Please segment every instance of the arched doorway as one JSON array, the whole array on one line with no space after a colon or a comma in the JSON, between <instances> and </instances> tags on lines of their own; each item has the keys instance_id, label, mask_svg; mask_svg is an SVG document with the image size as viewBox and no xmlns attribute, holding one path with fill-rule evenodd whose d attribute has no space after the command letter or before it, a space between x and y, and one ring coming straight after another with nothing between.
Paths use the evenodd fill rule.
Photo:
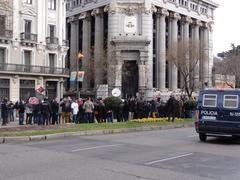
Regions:
<instances>
[{"instance_id":1,"label":"arched doorway","mask_svg":"<svg viewBox=\"0 0 240 180\"><path fill-rule=\"evenodd\" d=\"M138 91L138 84L139 86L138 78L139 80L138 66L136 61L124 61L122 69L122 97L125 99L132 96L136 96L136 94Z\"/></svg>"}]
</instances>

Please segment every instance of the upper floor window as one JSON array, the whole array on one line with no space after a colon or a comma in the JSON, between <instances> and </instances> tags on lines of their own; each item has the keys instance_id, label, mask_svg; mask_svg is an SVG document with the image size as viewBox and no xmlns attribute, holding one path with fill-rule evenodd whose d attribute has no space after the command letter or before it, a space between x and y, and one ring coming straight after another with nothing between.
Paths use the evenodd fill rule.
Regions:
<instances>
[{"instance_id":1,"label":"upper floor window","mask_svg":"<svg viewBox=\"0 0 240 180\"><path fill-rule=\"evenodd\" d=\"M4 35L5 34L6 24L6 16L2 15L0 15L0 35Z\"/></svg>"},{"instance_id":2,"label":"upper floor window","mask_svg":"<svg viewBox=\"0 0 240 180\"><path fill-rule=\"evenodd\" d=\"M23 0L24 3L28 4L32 4L32 0Z\"/></svg>"},{"instance_id":3,"label":"upper floor window","mask_svg":"<svg viewBox=\"0 0 240 180\"><path fill-rule=\"evenodd\" d=\"M25 28L24 26L25 30L24 28L25 32L26 33L30 34L31 32L31 23L33 23L29 20L25 20L25 26L24 24Z\"/></svg>"},{"instance_id":4,"label":"upper floor window","mask_svg":"<svg viewBox=\"0 0 240 180\"><path fill-rule=\"evenodd\" d=\"M190 6L190 8L196 11L197 11L198 7L197 4L193 3L191 3Z\"/></svg>"},{"instance_id":5,"label":"upper floor window","mask_svg":"<svg viewBox=\"0 0 240 180\"><path fill-rule=\"evenodd\" d=\"M6 54L6 49L5 48L1 48L0 46L0 64L2 64L6 62L6 58L5 60L6 56L5 57Z\"/></svg>"},{"instance_id":6,"label":"upper floor window","mask_svg":"<svg viewBox=\"0 0 240 180\"><path fill-rule=\"evenodd\" d=\"M179 0L179 4L183 6L187 6L186 7L188 6L188 2L185 0Z\"/></svg>"},{"instance_id":7,"label":"upper floor window","mask_svg":"<svg viewBox=\"0 0 240 180\"><path fill-rule=\"evenodd\" d=\"M48 9L51 10L56 10L56 0L48 0Z\"/></svg>"},{"instance_id":8,"label":"upper floor window","mask_svg":"<svg viewBox=\"0 0 240 180\"><path fill-rule=\"evenodd\" d=\"M55 25L49 25L49 36L51 37L55 37L55 28L56 30Z\"/></svg>"},{"instance_id":9,"label":"upper floor window","mask_svg":"<svg viewBox=\"0 0 240 180\"><path fill-rule=\"evenodd\" d=\"M201 13L203 14L207 14L207 8L205 7L201 7L200 10Z\"/></svg>"}]
</instances>

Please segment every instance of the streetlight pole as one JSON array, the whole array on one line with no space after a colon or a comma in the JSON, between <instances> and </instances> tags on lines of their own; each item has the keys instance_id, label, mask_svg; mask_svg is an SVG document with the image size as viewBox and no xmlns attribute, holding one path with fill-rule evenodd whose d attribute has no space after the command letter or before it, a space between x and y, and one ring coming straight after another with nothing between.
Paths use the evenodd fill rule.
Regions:
<instances>
[{"instance_id":1,"label":"streetlight pole","mask_svg":"<svg viewBox=\"0 0 240 180\"><path fill-rule=\"evenodd\" d=\"M79 84L78 80L79 70L79 60L83 60L81 59L85 56L80 52L78 52L77 57L77 76L76 80L77 88L76 87L77 91L77 96L78 100L80 97Z\"/></svg>"}]
</instances>

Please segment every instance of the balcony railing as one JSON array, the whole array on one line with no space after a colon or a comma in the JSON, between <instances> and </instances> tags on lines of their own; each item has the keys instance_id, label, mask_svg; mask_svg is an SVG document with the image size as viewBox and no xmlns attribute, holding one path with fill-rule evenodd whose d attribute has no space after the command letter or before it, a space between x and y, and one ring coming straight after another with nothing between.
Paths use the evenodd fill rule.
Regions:
<instances>
[{"instance_id":1,"label":"balcony railing","mask_svg":"<svg viewBox=\"0 0 240 180\"><path fill-rule=\"evenodd\" d=\"M26 32L22 32L20 35L20 39L23 41L37 42L37 34L28 33Z\"/></svg>"},{"instance_id":2,"label":"balcony railing","mask_svg":"<svg viewBox=\"0 0 240 180\"><path fill-rule=\"evenodd\" d=\"M62 45L63 43L63 46L69 47L69 40L63 40Z\"/></svg>"},{"instance_id":3,"label":"balcony railing","mask_svg":"<svg viewBox=\"0 0 240 180\"><path fill-rule=\"evenodd\" d=\"M58 45L59 41L60 40L56 37L46 37L46 44L51 44Z\"/></svg>"},{"instance_id":4,"label":"balcony railing","mask_svg":"<svg viewBox=\"0 0 240 180\"><path fill-rule=\"evenodd\" d=\"M66 68L51 67L41 66L26 65L20 64L14 64L0 63L0 71L5 71L19 73L28 73L41 74L45 74L62 75L69 75L69 70Z\"/></svg>"},{"instance_id":5,"label":"balcony railing","mask_svg":"<svg viewBox=\"0 0 240 180\"><path fill-rule=\"evenodd\" d=\"M6 30L2 29L4 30L0 30L0 38L5 38L9 39L13 37L13 31L12 30L8 30L4 29Z\"/></svg>"}]
</instances>

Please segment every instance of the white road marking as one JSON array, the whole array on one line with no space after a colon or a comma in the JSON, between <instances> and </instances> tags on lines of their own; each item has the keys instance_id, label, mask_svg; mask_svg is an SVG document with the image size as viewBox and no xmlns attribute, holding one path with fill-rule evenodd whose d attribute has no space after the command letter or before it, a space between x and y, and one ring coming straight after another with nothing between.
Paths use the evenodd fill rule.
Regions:
<instances>
[{"instance_id":1,"label":"white road marking","mask_svg":"<svg viewBox=\"0 0 240 180\"><path fill-rule=\"evenodd\" d=\"M196 134L194 135L188 136L188 138L197 137L199 136Z\"/></svg>"},{"instance_id":2,"label":"white road marking","mask_svg":"<svg viewBox=\"0 0 240 180\"><path fill-rule=\"evenodd\" d=\"M193 155L193 153L187 153L189 154L185 154L173 157L163 159L152 161L144 164L147 165L151 165L156 163L163 162L171 160L180 158L188 156Z\"/></svg>"},{"instance_id":3,"label":"white road marking","mask_svg":"<svg viewBox=\"0 0 240 180\"><path fill-rule=\"evenodd\" d=\"M75 152L89 150L98 149L103 148L114 147L124 145L122 144L114 144L112 145L105 145L92 147L82 148L73 150L70 152Z\"/></svg>"}]
</instances>

